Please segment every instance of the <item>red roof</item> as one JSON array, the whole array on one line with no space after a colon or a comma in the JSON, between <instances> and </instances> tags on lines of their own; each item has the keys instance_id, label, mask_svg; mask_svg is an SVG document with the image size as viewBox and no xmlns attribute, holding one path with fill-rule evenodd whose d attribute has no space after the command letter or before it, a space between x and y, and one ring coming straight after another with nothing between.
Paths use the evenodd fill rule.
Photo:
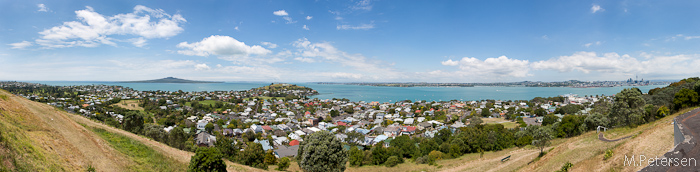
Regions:
<instances>
[{"instance_id":1,"label":"red roof","mask_svg":"<svg viewBox=\"0 0 700 172\"><path fill-rule=\"evenodd\" d=\"M299 145L299 141L295 140L293 140L289 142L289 146L292 146Z\"/></svg>"},{"instance_id":2,"label":"red roof","mask_svg":"<svg viewBox=\"0 0 700 172\"><path fill-rule=\"evenodd\" d=\"M271 127L266 125L267 126L263 126L261 127L265 130L272 130L272 128Z\"/></svg>"},{"instance_id":3,"label":"red roof","mask_svg":"<svg viewBox=\"0 0 700 172\"><path fill-rule=\"evenodd\" d=\"M347 126L347 123L339 121L338 120L337 125L343 126Z\"/></svg>"},{"instance_id":4,"label":"red roof","mask_svg":"<svg viewBox=\"0 0 700 172\"><path fill-rule=\"evenodd\" d=\"M412 132L416 130L416 127L412 126L404 126L403 130L401 131L405 131Z\"/></svg>"}]
</instances>

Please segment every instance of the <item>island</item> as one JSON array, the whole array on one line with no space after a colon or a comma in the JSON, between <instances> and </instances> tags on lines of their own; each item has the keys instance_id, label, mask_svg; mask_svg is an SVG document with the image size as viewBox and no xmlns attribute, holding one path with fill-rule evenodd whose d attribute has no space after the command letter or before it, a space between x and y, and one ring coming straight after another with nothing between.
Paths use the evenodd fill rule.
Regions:
<instances>
[{"instance_id":1,"label":"island","mask_svg":"<svg viewBox=\"0 0 700 172\"><path fill-rule=\"evenodd\" d=\"M171 77L167 77L165 78L152 80L134 81L124 81L121 83L222 83L224 82L214 81L199 81L189 80Z\"/></svg>"}]
</instances>

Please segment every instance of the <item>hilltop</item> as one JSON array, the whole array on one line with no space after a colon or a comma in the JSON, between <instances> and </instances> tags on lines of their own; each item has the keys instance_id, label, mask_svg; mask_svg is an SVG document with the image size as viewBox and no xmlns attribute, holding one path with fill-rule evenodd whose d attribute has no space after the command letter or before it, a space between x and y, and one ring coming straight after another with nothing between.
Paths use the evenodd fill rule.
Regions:
<instances>
[{"instance_id":1,"label":"hilltop","mask_svg":"<svg viewBox=\"0 0 700 172\"><path fill-rule=\"evenodd\" d=\"M125 81L122 83L222 83L224 82L212 81L201 81L189 80L171 77L167 77L165 78L152 80L134 81Z\"/></svg>"}]
</instances>

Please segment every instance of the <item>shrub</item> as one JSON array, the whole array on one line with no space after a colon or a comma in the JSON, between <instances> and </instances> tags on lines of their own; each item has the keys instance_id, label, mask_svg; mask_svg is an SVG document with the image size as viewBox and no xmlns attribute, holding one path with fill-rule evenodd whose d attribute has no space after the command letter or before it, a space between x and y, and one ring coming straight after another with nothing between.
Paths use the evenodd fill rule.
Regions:
<instances>
[{"instance_id":1,"label":"shrub","mask_svg":"<svg viewBox=\"0 0 700 172\"><path fill-rule=\"evenodd\" d=\"M195 172L200 171L226 171L226 166L222 160L223 156L216 148L198 148L195 155L192 157L187 171Z\"/></svg>"},{"instance_id":2,"label":"shrub","mask_svg":"<svg viewBox=\"0 0 700 172\"><path fill-rule=\"evenodd\" d=\"M396 156L392 156L390 157L389 157L385 163L386 166L389 167L393 167L397 165L398 165L399 161L399 158Z\"/></svg>"},{"instance_id":3,"label":"shrub","mask_svg":"<svg viewBox=\"0 0 700 172\"><path fill-rule=\"evenodd\" d=\"M607 149L609 150L606 150L604 157L604 160L606 160L612 157L613 155L613 151L611 149Z\"/></svg>"},{"instance_id":4,"label":"shrub","mask_svg":"<svg viewBox=\"0 0 700 172\"><path fill-rule=\"evenodd\" d=\"M438 151L431 151L428 156L429 158L429 162L436 162L434 161L439 160L443 159L444 155L442 152Z\"/></svg>"},{"instance_id":5,"label":"shrub","mask_svg":"<svg viewBox=\"0 0 700 172\"><path fill-rule=\"evenodd\" d=\"M275 170L284 171L289 167L290 163L290 161L288 157L284 157L280 159L277 165L278 165L278 168Z\"/></svg>"},{"instance_id":6,"label":"shrub","mask_svg":"<svg viewBox=\"0 0 700 172\"><path fill-rule=\"evenodd\" d=\"M429 163L429 159L428 155L424 155L426 156L418 157L415 161L415 163L418 164L427 164Z\"/></svg>"},{"instance_id":7,"label":"shrub","mask_svg":"<svg viewBox=\"0 0 700 172\"><path fill-rule=\"evenodd\" d=\"M573 166L573 164L569 162L566 162L562 167L561 169L556 171L557 172L568 172Z\"/></svg>"}]
</instances>

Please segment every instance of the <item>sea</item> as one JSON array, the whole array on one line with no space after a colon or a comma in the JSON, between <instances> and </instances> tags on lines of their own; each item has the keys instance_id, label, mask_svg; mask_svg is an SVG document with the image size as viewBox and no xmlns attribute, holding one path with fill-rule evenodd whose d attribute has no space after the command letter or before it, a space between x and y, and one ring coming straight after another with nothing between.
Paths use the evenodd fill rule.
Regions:
<instances>
[{"instance_id":1,"label":"sea","mask_svg":"<svg viewBox=\"0 0 700 172\"><path fill-rule=\"evenodd\" d=\"M419 101L443 101L456 100L465 101L490 99L495 100L530 100L536 97L553 97L568 94L575 94L579 96L587 96L604 95L609 96L618 93L623 89L636 87L645 93L654 88L668 86L665 85L631 86L609 87L577 88L567 87L484 87L480 86L472 87L387 87L333 84L301 83L290 83L293 84L309 87L318 91L319 95L312 96L311 98L327 99L338 98L344 98L354 101L361 101L370 102L374 101L383 102L395 102L404 100ZM246 90L272 84L268 82L235 82L213 83L128 83L96 81L25 81L28 82L59 86L86 85L96 85L100 84L109 85L117 85L131 88L141 91L157 90L166 91L237 91Z\"/></svg>"}]
</instances>

